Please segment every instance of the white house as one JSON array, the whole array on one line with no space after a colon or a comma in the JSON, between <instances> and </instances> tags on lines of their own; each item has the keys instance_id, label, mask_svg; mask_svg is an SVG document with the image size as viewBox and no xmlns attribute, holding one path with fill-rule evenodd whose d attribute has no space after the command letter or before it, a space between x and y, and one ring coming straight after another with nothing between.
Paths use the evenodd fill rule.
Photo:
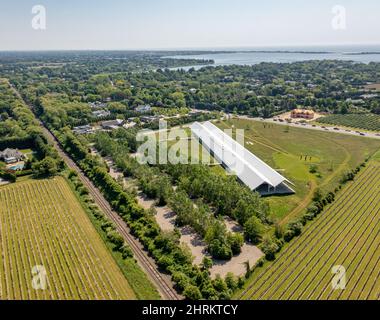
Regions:
<instances>
[{"instance_id":1,"label":"white house","mask_svg":"<svg viewBox=\"0 0 380 320\"><path fill-rule=\"evenodd\" d=\"M141 105L137 107L136 107L135 111L141 113L143 113L151 111L151 106L149 105Z\"/></svg>"},{"instance_id":2,"label":"white house","mask_svg":"<svg viewBox=\"0 0 380 320\"><path fill-rule=\"evenodd\" d=\"M99 118L106 117L111 115L111 112L107 110L95 110L97 111L93 111L92 114L95 117Z\"/></svg>"},{"instance_id":3,"label":"white house","mask_svg":"<svg viewBox=\"0 0 380 320\"><path fill-rule=\"evenodd\" d=\"M24 160L25 156L23 153L16 149L15 149L8 148L1 152L0 153L0 159L4 160L4 162L8 164L13 163Z\"/></svg>"},{"instance_id":4,"label":"white house","mask_svg":"<svg viewBox=\"0 0 380 320\"><path fill-rule=\"evenodd\" d=\"M105 121L101 122L101 127L106 130L112 130L117 128L121 126L124 122L124 121L120 119L116 119L116 120Z\"/></svg>"}]
</instances>

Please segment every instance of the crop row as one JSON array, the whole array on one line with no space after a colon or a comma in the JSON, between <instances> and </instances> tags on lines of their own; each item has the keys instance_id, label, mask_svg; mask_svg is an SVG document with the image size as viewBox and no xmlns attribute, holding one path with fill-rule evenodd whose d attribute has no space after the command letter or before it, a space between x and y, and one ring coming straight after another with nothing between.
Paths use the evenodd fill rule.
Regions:
<instances>
[{"instance_id":1,"label":"crop row","mask_svg":"<svg viewBox=\"0 0 380 320\"><path fill-rule=\"evenodd\" d=\"M368 257L373 257L376 262L379 254L372 253L373 249L377 247L379 242L379 194L377 190L380 178L379 167L372 166L360 175L354 185L344 191L332 207L323 214L302 236L295 240L273 264L257 277L255 283L248 288L243 295L243 298L284 299L316 299L337 298L341 296L329 289L332 278L331 269L333 265L344 265L347 269L348 285L346 293L352 288L358 287L358 283L353 280L360 281L360 285L366 281L368 277L359 275L367 270L364 266L369 263ZM379 289L375 285L374 290Z\"/></svg>"},{"instance_id":2,"label":"crop row","mask_svg":"<svg viewBox=\"0 0 380 320\"><path fill-rule=\"evenodd\" d=\"M1 250L4 254L0 258L0 270L1 274L0 289L0 298L5 299L125 299L131 296L129 286L99 237L71 191L62 178L57 179L28 182L0 188L0 219ZM47 271L47 290L36 290L32 288L32 267L41 264Z\"/></svg>"},{"instance_id":3,"label":"crop row","mask_svg":"<svg viewBox=\"0 0 380 320\"><path fill-rule=\"evenodd\" d=\"M334 216L330 214L330 210L323 214L324 218L320 224L315 223L310 225L304 232L302 237L299 237L292 241L292 245L288 249L283 252L283 254L262 273L255 280L255 284L250 286L244 293L244 295L250 294L251 297L257 292L262 284L268 281L277 268L278 269L285 265L290 258L299 254L305 250L308 246L308 242L303 241L303 237L306 237L312 242L316 237L320 236L318 229L322 228L330 224L333 220ZM345 203L342 196L336 201L336 205L341 206ZM366 178L370 177L369 171L366 175L361 178L360 184L364 185ZM346 190L345 194L349 197L353 196L355 194L354 190L350 190L350 193Z\"/></svg>"},{"instance_id":4,"label":"crop row","mask_svg":"<svg viewBox=\"0 0 380 320\"><path fill-rule=\"evenodd\" d=\"M376 131L380 131L380 115L370 114L348 114L346 115L332 115L319 119L318 118L318 122L328 124L336 125L340 125L348 127L358 128L366 130Z\"/></svg>"}]
</instances>

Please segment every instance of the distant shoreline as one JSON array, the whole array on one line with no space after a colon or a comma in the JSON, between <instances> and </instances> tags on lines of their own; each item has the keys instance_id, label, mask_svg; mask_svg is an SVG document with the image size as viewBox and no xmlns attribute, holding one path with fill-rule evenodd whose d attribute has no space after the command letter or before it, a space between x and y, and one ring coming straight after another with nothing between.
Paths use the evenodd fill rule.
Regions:
<instances>
[{"instance_id":1,"label":"distant shoreline","mask_svg":"<svg viewBox=\"0 0 380 320\"><path fill-rule=\"evenodd\" d=\"M380 52L356 52L358 53L352 52L354 53L344 53L344 55L380 55Z\"/></svg>"}]
</instances>

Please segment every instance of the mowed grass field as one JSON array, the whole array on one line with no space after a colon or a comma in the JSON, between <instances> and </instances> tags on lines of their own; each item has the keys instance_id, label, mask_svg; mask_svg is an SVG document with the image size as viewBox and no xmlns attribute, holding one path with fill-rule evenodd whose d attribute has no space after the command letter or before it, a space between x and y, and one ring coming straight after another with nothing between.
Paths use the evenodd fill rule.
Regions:
<instances>
[{"instance_id":1,"label":"mowed grass field","mask_svg":"<svg viewBox=\"0 0 380 320\"><path fill-rule=\"evenodd\" d=\"M135 299L134 293L116 263L66 182L61 176L46 180L29 180L10 185L0 187L0 299ZM46 269L47 288L43 290L34 290L32 280L35 276L31 269L35 266L42 266Z\"/></svg>"},{"instance_id":2,"label":"mowed grass field","mask_svg":"<svg viewBox=\"0 0 380 320\"><path fill-rule=\"evenodd\" d=\"M273 263L269 263L255 271L245 288L234 298L247 299L287 299L294 300L299 299L324 300L328 299L361 300L380 300L380 294L380 163L372 162L356 177L354 182L347 185L341 192L334 203L313 222L309 223L301 235L295 239L281 252ZM332 268L339 265L346 269L346 288L342 290L333 290L332 281L336 275L332 273Z\"/></svg>"},{"instance_id":3,"label":"mowed grass field","mask_svg":"<svg viewBox=\"0 0 380 320\"><path fill-rule=\"evenodd\" d=\"M311 130L242 119L232 119L232 120L214 123L221 129L228 129L232 127L244 130L245 147L294 183L295 194L288 196L275 196L267 198L273 214L276 218L285 223L300 215L312 200L314 192L318 188L325 192L333 191L338 185L343 174L359 165L368 157L372 156L380 147L380 140L358 137L335 133L323 132ZM310 173L311 166L316 166L317 173Z\"/></svg>"}]
</instances>

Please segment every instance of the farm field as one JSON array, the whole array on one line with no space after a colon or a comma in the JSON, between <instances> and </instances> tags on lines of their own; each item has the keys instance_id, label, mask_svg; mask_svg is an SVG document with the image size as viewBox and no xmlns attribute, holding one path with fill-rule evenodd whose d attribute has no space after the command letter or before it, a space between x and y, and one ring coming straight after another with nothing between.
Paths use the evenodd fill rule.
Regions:
<instances>
[{"instance_id":1,"label":"farm field","mask_svg":"<svg viewBox=\"0 0 380 320\"><path fill-rule=\"evenodd\" d=\"M246 286L236 297L243 299L270 299L279 300L287 299L294 300L298 299L317 300L335 299L352 300L380 300L380 192L380 163L372 162L341 192L334 203L313 222L309 224L300 236L291 242L273 263L269 263L262 268L256 270ZM332 285L333 276L332 268L339 265L346 269L346 290L333 290Z\"/></svg>"},{"instance_id":2,"label":"farm field","mask_svg":"<svg viewBox=\"0 0 380 320\"><path fill-rule=\"evenodd\" d=\"M367 85L363 86L365 87L365 89L372 91L380 91L380 83L375 83Z\"/></svg>"},{"instance_id":3,"label":"farm field","mask_svg":"<svg viewBox=\"0 0 380 320\"><path fill-rule=\"evenodd\" d=\"M347 127L350 128L354 128L366 130L371 131L380 131L380 115L372 114L349 114L345 115L332 115L318 119L317 121L322 124L327 124Z\"/></svg>"},{"instance_id":4,"label":"farm field","mask_svg":"<svg viewBox=\"0 0 380 320\"><path fill-rule=\"evenodd\" d=\"M372 156L380 147L379 140L333 133L310 130L273 124L268 124L257 121L241 119L232 119L232 120L214 123L223 130L233 127L239 129L244 129L245 137L245 147L286 177L293 183L296 194L287 196L274 196L267 198L273 214L276 218L285 223L301 214L311 201L315 190L319 188L325 192L333 191L338 185L343 174L359 165L368 157ZM316 168L317 173L309 173L312 166Z\"/></svg>"},{"instance_id":5,"label":"farm field","mask_svg":"<svg viewBox=\"0 0 380 320\"><path fill-rule=\"evenodd\" d=\"M47 180L28 180L14 184L0 187L0 250L2 254L0 258L0 299L19 299L23 300L38 299L86 299L135 299L135 295L118 266L64 179L60 177ZM45 290L34 290L32 280L35 276L31 269L35 266L43 266L46 271L47 286Z\"/></svg>"}]
</instances>

